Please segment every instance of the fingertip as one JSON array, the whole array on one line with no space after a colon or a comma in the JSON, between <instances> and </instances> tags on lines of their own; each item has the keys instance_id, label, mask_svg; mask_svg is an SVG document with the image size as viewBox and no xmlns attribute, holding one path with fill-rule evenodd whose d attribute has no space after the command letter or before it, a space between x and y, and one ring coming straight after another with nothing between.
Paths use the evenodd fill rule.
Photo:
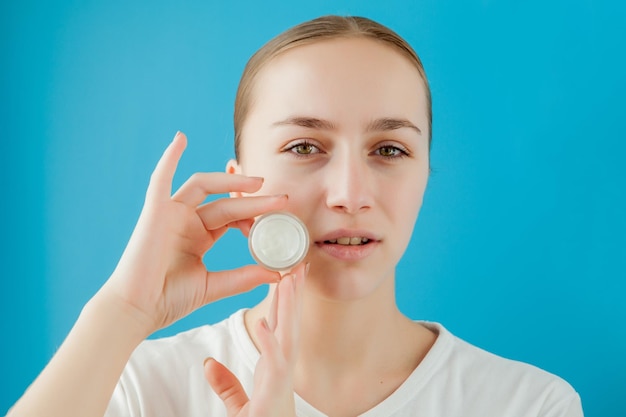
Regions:
<instances>
[{"instance_id":1,"label":"fingertip","mask_svg":"<svg viewBox=\"0 0 626 417\"><path fill-rule=\"evenodd\" d=\"M254 219L245 219L243 220L239 220L229 224L228 225L229 228L235 228L239 229L242 234L248 239L249 235L251 229L254 222Z\"/></svg>"},{"instance_id":2,"label":"fingertip","mask_svg":"<svg viewBox=\"0 0 626 417\"><path fill-rule=\"evenodd\" d=\"M172 144L180 144L183 150L186 148L187 144L187 139L186 135L182 132L181 131L177 131L172 142Z\"/></svg>"},{"instance_id":3,"label":"fingertip","mask_svg":"<svg viewBox=\"0 0 626 417\"><path fill-rule=\"evenodd\" d=\"M269 332L271 331L269 327L269 325L265 317L259 319L257 324L260 329L265 332Z\"/></svg>"},{"instance_id":4,"label":"fingertip","mask_svg":"<svg viewBox=\"0 0 626 417\"><path fill-rule=\"evenodd\" d=\"M264 317L256 321L256 327L255 332L258 338L261 345L259 348L264 349L266 343L265 341L268 333L271 333L267 320Z\"/></svg>"},{"instance_id":5,"label":"fingertip","mask_svg":"<svg viewBox=\"0 0 626 417\"><path fill-rule=\"evenodd\" d=\"M175 170L179 160L187 145L187 139L184 133L178 130L173 139L169 144L166 149L159 163L161 163L168 167L171 170ZM174 172L170 172L171 176L173 176Z\"/></svg>"},{"instance_id":6,"label":"fingertip","mask_svg":"<svg viewBox=\"0 0 626 417\"><path fill-rule=\"evenodd\" d=\"M270 196L272 198L277 200L281 200L288 201L289 197L288 194L282 193L284 194L277 194Z\"/></svg>"},{"instance_id":7,"label":"fingertip","mask_svg":"<svg viewBox=\"0 0 626 417\"><path fill-rule=\"evenodd\" d=\"M220 368L220 363L212 357L208 357L204 359L203 364L203 369L206 377L208 381L213 378L216 373L219 372Z\"/></svg>"},{"instance_id":8,"label":"fingertip","mask_svg":"<svg viewBox=\"0 0 626 417\"><path fill-rule=\"evenodd\" d=\"M240 182L237 184L238 192L231 192L231 197L242 197L246 193L254 193L258 191L263 187L264 181L264 177L254 176L248 176L243 174L239 174L231 173L231 175L237 175L239 178L236 180Z\"/></svg>"},{"instance_id":9,"label":"fingertip","mask_svg":"<svg viewBox=\"0 0 626 417\"><path fill-rule=\"evenodd\" d=\"M170 198L171 192L171 184L179 161L186 146L186 137L182 132L178 131L159 159L152 173L146 196L149 199L158 198Z\"/></svg>"},{"instance_id":10,"label":"fingertip","mask_svg":"<svg viewBox=\"0 0 626 417\"><path fill-rule=\"evenodd\" d=\"M280 276L280 282L286 281L294 278L296 274L291 272Z\"/></svg>"},{"instance_id":11,"label":"fingertip","mask_svg":"<svg viewBox=\"0 0 626 417\"><path fill-rule=\"evenodd\" d=\"M276 284L280 282L283 278L282 277L278 271L271 271L260 266L258 267L264 270L267 274L267 279L266 284Z\"/></svg>"},{"instance_id":12,"label":"fingertip","mask_svg":"<svg viewBox=\"0 0 626 417\"><path fill-rule=\"evenodd\" d=\"M265 181L264 177L248 177L250 182L250 192L255 192L260 190L263 186Z\"/></svg>"},{"instance_id":13,"label":"fingertip","mask_svg":"<svg viewBox=\"0 0 626 417\"><path fill-rule=\"evenodd\" d=\"M253 224L244 224L239 229L242 234L245 238L249 238L250 233L252 225Z\"/></svg>"},{"instance_id":14,"label":"fingertip","mask_svg":"<svg viewBox=\"0 0 626 417\"><path fill-rule=\"evenodd\" d=\"M282 277L279 284L280 292L284 291L288 291L295 292L298 274L294 273L290 273L283 276ZM287 286L291 288L287 289L284 287Z\"/></svg>"},{"instance_id":15,"label":"fingertip","mask_svg":"<svg viewBox=\"0 0 626 417\"><path fill-rule=\"evenodd\" d=\"M203 362L203 369L205 377L206 380L212 385L213 378L214 374L215 373L213 367L214 369L215 360L211 357L207 357Z\"/></svg>"},{"instance_id":16,"label":"fingertip","mask_svg":"<svg viewBox=\"0 0 626 417\"><path fill-rule=\"evenodd\" d=\"M273 333L273 331L265 317L258 320L256 328L256 333L258 337L259 345L259 350L261 354L269 354L277 348L277 342Z\"/></svg>"},{"instance_id":17,"label":"fingertip","mask_svg":"<svg viewBox=\"0 0 626 417\"><path fill-rule=\"evenodd\" d=\"M280 273L276 271L269 270L257 264L258 265L252 265L253 269L254 267L253 273L257 276L259 280L259 284L274 284L279 283L282 279Z\"/></svg>"},{"instance_id":18,"label":"fingertip","mask_svg":"<svg viewBox=\"0 0 626 417\"><path fill-rule=\"evenodd\" d=\"M204 362L205 366L205 377L211 388L220 398L223 402L227 410L228 415L236 415L249 400L241 384L235 375L225 366L213 358L206 358Z\"/></svg>"}]
</instances>

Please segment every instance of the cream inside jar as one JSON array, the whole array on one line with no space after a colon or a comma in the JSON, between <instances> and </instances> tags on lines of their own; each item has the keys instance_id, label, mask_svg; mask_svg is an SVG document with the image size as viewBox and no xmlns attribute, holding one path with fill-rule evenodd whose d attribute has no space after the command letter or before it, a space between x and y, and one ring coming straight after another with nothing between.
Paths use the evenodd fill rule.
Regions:
<instances>
[{"instance_id":1,"label":"cream inside jar","mask_svg":"<svg viewBox=\"0 0 626 417\"><path fill-rule=\"evenodd\" d=\"M308 252L309 244L309 236L306 228L302 221L292 214L287 212L271 212L257 218L250 231L248 240L250 253L257 262L268 269L278 271L286 271L292 268L302 261Z\"/></svg>"}]
</instances>

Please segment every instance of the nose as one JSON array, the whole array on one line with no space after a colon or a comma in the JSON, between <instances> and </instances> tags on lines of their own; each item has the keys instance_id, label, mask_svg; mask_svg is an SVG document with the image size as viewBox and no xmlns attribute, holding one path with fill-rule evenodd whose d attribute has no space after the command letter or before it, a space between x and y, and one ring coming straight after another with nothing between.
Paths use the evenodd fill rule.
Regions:
<instances>
[{"instance_id":1,"label":"nose","mask_svg":"<svg viewBox=\"0 0 626 417\"><path fill-rule=\"evenodd\" d=\"M373 200L371 189L372 184L369 180L369 175L367 161L360 155L351 154L353 155L335 155L327 166L326 181L326 205L333 210L349 214L355 214L365 210L371 207Z\"/></svg>"}]
</instances>

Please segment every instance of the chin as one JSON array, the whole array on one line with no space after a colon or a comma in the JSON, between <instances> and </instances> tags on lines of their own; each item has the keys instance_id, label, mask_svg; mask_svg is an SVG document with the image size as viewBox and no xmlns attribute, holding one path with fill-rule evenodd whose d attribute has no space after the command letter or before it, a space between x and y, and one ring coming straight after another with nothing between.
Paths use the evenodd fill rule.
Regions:
<instances>
[{"instance_id":1,"label":"chin","mask_svg":"<svg viewBox=\"0 0 626 417\"><path fill-rule=\"evenodd\" d=\"M311 270L307 278L306 285L307 292L328 302L347 303L367 300L375 297L380 298L384 293L388 292L390 296L390 300L394 300L394 287L393 282L394 276L393 271L389 272L375 271L363 265L356 265L338 269L328 267L316 268L314 262L311 262Z\"/></svg>"}]
</instances>

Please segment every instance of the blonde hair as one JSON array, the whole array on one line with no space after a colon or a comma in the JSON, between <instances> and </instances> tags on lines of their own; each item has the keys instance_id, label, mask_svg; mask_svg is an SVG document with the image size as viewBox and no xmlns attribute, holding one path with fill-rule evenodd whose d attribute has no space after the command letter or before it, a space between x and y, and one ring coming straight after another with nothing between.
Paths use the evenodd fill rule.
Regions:
<instances>
[{"instance_id":1,"label":"blonde hair","mask_svg":"<svg viewBox=\"0 0 626 417\"><path fill-rule=\"evenodd\" d=\"M252 93L256 77L262 68L276 56L290 49L319 41L338 38L361 37L372 39L385 43L404 55L414 64L424 83L427 103L427 115L429 126L429 145L432 137L432 109L430 89L424 69L420 59L411 46L402 38L389 28L367 18L351 16L346 17L331 15L317 18L300 24L291 28L272 39L256 52L247 63L243 72L236 95L234 112L235 158L239 161L240 155L241 133L252 104Z\"/></svg>"}]
</instances>

